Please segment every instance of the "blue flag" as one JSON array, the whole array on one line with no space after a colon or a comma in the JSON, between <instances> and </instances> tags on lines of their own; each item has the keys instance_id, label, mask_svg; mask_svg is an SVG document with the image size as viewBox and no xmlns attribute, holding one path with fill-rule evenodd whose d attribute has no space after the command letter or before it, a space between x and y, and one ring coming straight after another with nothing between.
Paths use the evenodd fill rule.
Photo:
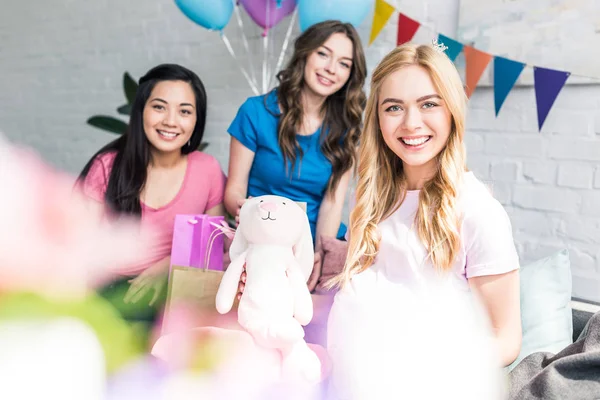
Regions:
<instances>
[{"instance_id":1,"label":"blue flag","mask_svg":"<svg viewBox=\"0 0 600 400\"><path fill-rule=\"evenodd\" d=\"M513 87L524 68L525 64L501 57L495 55L494 62L494 92L495 112L497 116L507 96Z\"/></svg>"},{"instance_id":2,"label":"blue flag","mask_svg":"<svg viewBox=\"0 0 600 400\"><path fill-rule=\"evenodd\" d=\"M462 50L463 48L463 44L442 34L438 34L438 43L442 43L444 46L448 46L445 52L449 59L454 62Z\"/></svg>"}]
</instances>

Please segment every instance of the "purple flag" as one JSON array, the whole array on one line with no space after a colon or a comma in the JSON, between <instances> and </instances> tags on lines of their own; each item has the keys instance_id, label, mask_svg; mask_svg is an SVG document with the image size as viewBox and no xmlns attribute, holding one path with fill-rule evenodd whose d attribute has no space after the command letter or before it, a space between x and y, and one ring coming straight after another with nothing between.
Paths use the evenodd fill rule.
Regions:
<instances>
[{"instance_id":1,"label":"purple flag","mask_svg":"<svg viewBox=\"0 0 600 400\"><path fill-rule=\"evenodd\" d=\"M549 112L570 74L570 72L559 71L540 67L534 67L534 82L538 119L538 126L540 131Z\"/></svg>"}]
</instances>

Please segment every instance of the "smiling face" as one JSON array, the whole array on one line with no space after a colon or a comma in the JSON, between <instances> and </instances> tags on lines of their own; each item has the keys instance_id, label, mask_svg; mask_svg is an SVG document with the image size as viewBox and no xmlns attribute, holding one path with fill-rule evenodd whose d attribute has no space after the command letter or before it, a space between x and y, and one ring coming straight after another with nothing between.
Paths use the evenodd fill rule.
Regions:
<instances>
[{"instance_id":1,"label":"smiling face","mask_svg":"<svg viewBox=\"0 0 600 400\"><path fill-rule=\"evenodd\" d=\"M196 123L196 103L194 93L189 83L182 81L161 81L155 85L144 107L143 116L144 131L148 140L155 151L162 153L179 152L184 145L191 139Z\"/></svg>"},{"instance_id":2,"label":"smiling face","mask_svg":"<svg viewBox=\"0 0 600 400\"><path fill-rule=\"evenodd\" d=\"M332 95L343 87L349 79L352 68L353 58L353 43L344 33L334 33L320 46L311 53L307 58L304 70L304 74L305 88L318 96L326 97Z\"/></svg>"},{"instance_id":3,"label":"smiling face","mask_svg":"<svg viewBox=\"0 0 600 400\"><path fill-rule=\"evenodd\" d=\"M419 182L431 178L435 173L437 166L437 157L447 143L451 128L451 115L444 101L438 92L429 74L422 66L412 65L401 68L387 76L382 83L378 98L378 115L381 132L384 140L388 147L402 160L404 170L409 182Z\"/></svg>"}]
</instances>

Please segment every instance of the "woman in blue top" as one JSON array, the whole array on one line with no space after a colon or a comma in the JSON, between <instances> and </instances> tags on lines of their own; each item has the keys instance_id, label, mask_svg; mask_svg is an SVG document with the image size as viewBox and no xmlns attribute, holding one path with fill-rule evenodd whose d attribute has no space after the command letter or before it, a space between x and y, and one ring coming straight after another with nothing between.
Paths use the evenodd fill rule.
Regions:
<instances>
[{"instance_id":1,"label":"woman in blue top","mask_svg":"<svg viewBox=\"0 0 600 400\"><path fill-rule=\"evenodd\" d=\"M334 21L324 21L309 28L296 39L292 57L287 67L276 75L280 85L268 94L249 98L240 108L228 131L231 136L229 170L224 202L229 213L237 216L245 198L269 194L284 196L292 200L305 203L316 248L315 268L308 287L313 290L320 273L320 236L342 237L347 229L341 222L342 209L355 157L365 99L363 88L366 75L366 63L360 39L352 25Z\"/></svg>"}]
</instances>

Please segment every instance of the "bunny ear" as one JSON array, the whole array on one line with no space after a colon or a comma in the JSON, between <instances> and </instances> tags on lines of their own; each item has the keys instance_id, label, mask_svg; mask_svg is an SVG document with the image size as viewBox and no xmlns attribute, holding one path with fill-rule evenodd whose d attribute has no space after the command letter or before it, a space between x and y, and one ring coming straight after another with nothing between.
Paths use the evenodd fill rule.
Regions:
<instances>
[{"instance_id":1,"label":"bunny ear","mask_svg":"<svg viewBox=\"0 0 600 400\"><path fill-rule=\"evenodd\" d=\"M312 235L309 221L307 215L303 212L303 226L302 233L298 241L294 247L294 253L296 260L299 264L306 281L308 281L313 269L314 261L314 248Z\"/></svg>"},{"instance_id":2,"label":"bunny ear","mask_svg":"<svg viewBox=\"0 0 600 400\"><path fill-rule=\"evenodd\" d=\"M231 237L228 234L228 238L229 237L234 239L233 240L229 250L230 259L233 261L244 252L248 249L248 242L242 233L232 230L233 232ZM239 225L238 228L239 231Z\"/></svg>"}]
</instances>

